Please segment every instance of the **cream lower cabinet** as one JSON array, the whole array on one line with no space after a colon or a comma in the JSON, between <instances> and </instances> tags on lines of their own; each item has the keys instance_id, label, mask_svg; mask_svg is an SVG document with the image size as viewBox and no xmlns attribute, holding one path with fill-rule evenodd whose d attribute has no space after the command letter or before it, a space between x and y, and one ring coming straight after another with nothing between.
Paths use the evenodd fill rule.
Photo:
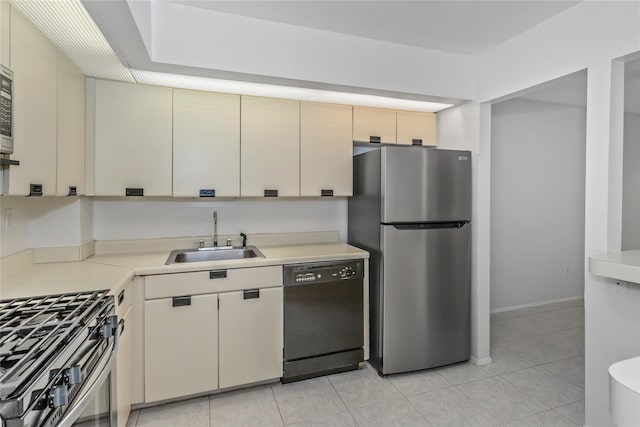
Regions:
<instances>
[{"instance_id":1,"label":"cream lower cabinet","mask_svg":"<svg viewBox=\"0 0 640 427\"><path fill-rule=\"evenodd\" d=\"M218 294L205 295L183 296L146 301L144 305L145 337L145 402L151 402L165 400L218 389Z\"/></svg>"},{"instance_id":2,"label":"cream lower cabinet","mask_svg":"<svg viewBox=\"0 0 640 427\"><path fill-rule=\"evenodd\" d=\"M226 388L281 377L283 366L282 350L283 346L283 288L269 288L223 293L219 295L220 306L219 311L219 387Z\"/></svg>"},{"instance_id":3,"label":"cream lower cabinet","mask_svg":"<svg viewBox=\"0 0 640 427\"><path fill-rule=\"evenodd\" d=\"M132 395L132 352L133 346L132 309L131 306L123 317L126 326L122 334L119 338L119 345L116 363L117 391L117 427L126 427L128 418L131 411Z\"/></svg>"}]
</instances>

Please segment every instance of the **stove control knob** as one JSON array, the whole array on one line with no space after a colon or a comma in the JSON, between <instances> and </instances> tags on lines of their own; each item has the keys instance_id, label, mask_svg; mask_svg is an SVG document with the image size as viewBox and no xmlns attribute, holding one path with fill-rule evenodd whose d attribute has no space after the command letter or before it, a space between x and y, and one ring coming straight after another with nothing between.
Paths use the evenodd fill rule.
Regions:
<instances>
[{"instance_id":1,"label":"stove control knob","mask_svg":"<svg viewBox=\"0 0 640 427\"><path fill-rule=\"evenodd\" d=\"M55 408L67 405L68 403L68 394L66 386L57 386L49 391L49 405L51 408Z\"/></svg>"},{"instance_id":2,"label":"stove control knob","mask_svg":"<svg viewBox=\"0 0 640 427\"><path fill-rule=\"evenodd\" d=\"M65 382L70 385L73 385L78 384L82 382L82 372L80 366L74 366L66 370L65 375Z\"/></svg>"}]
</instances>

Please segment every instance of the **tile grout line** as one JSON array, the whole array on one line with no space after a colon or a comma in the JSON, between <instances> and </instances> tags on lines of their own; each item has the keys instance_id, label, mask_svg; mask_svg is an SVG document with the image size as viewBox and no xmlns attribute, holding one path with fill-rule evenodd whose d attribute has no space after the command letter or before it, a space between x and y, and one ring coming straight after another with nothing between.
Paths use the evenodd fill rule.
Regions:
<instances>
[{"instance_id":1,"label":"tile grout line","mask_svg":"<svg viewBox=\"0 0 640 427\"><path fill-rule=\"evenodd\" d=\"M282 414L282 412L280 408L276 397L273 388L272 384L269 384L269 387L271 391L272 395L273 398L276 404L282 423L283 426L285 426L284 418Z\"/></svg>"}]
</instances>

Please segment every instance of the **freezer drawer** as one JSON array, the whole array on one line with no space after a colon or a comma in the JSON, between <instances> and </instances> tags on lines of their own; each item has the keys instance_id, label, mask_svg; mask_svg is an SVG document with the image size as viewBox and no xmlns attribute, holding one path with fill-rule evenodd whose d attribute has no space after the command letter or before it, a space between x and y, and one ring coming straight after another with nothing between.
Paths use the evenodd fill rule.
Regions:
<instances>
[{"instance_id":1,"label":"freezer drawer","mask_svg":"<svg viewBox=\"0 0 640 427\"><path fill-rule=\"evenodd\" d=\"M381 225L382 260L381 303L382 317L382 373L386 374L424 369L467 360L470 356L470 237L471 225L467 223L447 226L443 224Z\"/></svg>"}]
</instances>

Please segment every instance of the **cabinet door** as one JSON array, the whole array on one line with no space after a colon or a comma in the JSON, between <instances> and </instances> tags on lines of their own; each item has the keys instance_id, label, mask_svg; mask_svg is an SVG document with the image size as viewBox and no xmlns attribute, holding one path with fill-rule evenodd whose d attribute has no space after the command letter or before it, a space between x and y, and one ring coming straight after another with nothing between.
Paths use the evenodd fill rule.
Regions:
<instances>
[{"instance_id":1,"label":"cabinet door","mask_svg":"<svg viewBox=\"0 0 640 427\"><path fill-rule=\"evenodd\" d=\"M57 53L57 80L58 88L57 107L58 111L57 120L57 185L56 196L66 196L71 194L74 187L76 195L84 195L85 166L85 75L61 53Z\"/></svg>"},{"instance_id":2,"label":"cabinet door","mask_svg":"<svg viewBox=\"0 0 640 427\"><path fill-rule=\"evenodd\" d=\"M240 99L239 95L222 94L174 89L173 96L173 196L199 197L201 190L215 190L215 197L238 197L240 193Z\"/></svg>"},{"instance_id":3,"label":"cabinet door","mask_svg":"<svg viewBox=\"0 0 640 427\"><path fill-rule=\"evenodd\" d=\"M241 101L241 196L246 197L262 197L266 195L265 190L277 190L277 196L299 196L299 162L300 138L299 101L266 98L248 97L242 96Z\"/></svg>"},{"instance_id":4,"label":"cabinet door","mask_svg":"<svg viewBox=\"0 0 640 427\"><path fill-rule=\"evenodd\" d=\"M353 161L352 136L352 106L302 102L300 118L301 122L300 167L300 196L319 196L323 195L344 196L352 196L352 165Z\"/></svg>"},{"instance_id":5,"label":"cabinet door","mask_svg":"<svg viewBox=\"0 0 640 427\"><path fill-rule=\"evenodd\" d=\"M217 294L186 297L177 297L145 301L145 399L146 403L211 391L218 388L218 327ZM188 302L185 298L190 298Z\"/></svg>"},{"instance_id":6,"label":"cabinet door","mask_svg":"<svg viewBox=\"0 0 640 427\"><path fill-rule=\"evenodd\" d=\"M131 322L134 317L131 315L132 309L130 308L123 317L125 326L122 334L119 338L119 345L116 363L117 389L117 427L125 427L131 410L132 396L132 360L133 338L133 330Z\"/></svg>"},{"instance_id":7,"label":"cabinet door","mask_svg":"<svg viewBox=\"0 0 640 427\"><path fill-rule=\"evenodd\" d=\"M397 111L397 144L413 145L413 140L420 140L423 146L436 146L436 117L435 113L423 112L419 112Z\"/></svg>"},{"instance_id":8,"label":"cabinet door","mask_svg":"<svg viewBox=\"0 0 640 427\"><path fill-rule=\"evenodd\" d=\"M220 324L219 338L220 352L220 388L224 388L282 377L283 357L283 297L282 288L270 288L224 293L220 294L219 320Z\"/></svg>"},{"instance_id":9,"label":"cabinet door","mask_svg":"<svg viewBox=\"0 0 640 427\"><path fill-rule=\"evenodd\" d=\"M11 67L14 74L14 151L12 158L20 161L20 165L9 169L8 195L29 195L31 184L42 185L42 195L56 195L57 84L56 70L57 52L56 47L12 6L11 11L11 36L10 45Z\"/></svg>"},{"instance_id":10,"label":"cabinet door","mask_svg":"<svg viewBox=\"0 0 640 427\"><path fill-rule=\"evenodd\" d=\"M362 107L353 106L353 141L366 142L370 142L372 138L378 137L382 143L396 143L396 111L392 110Z\"/></svg>"},{"instance_id":11,"label":"cabinet door","mask_svg":"<svg viewBox=\"0 0 640 427\"><path fill-rule=\"evenodd\" d=\"M171 88L97 80L95 87L95 195L114 196L125 196L127 188L142 188L145 196L172 196L172 92Z\"/></svg>"}]
</instances>

